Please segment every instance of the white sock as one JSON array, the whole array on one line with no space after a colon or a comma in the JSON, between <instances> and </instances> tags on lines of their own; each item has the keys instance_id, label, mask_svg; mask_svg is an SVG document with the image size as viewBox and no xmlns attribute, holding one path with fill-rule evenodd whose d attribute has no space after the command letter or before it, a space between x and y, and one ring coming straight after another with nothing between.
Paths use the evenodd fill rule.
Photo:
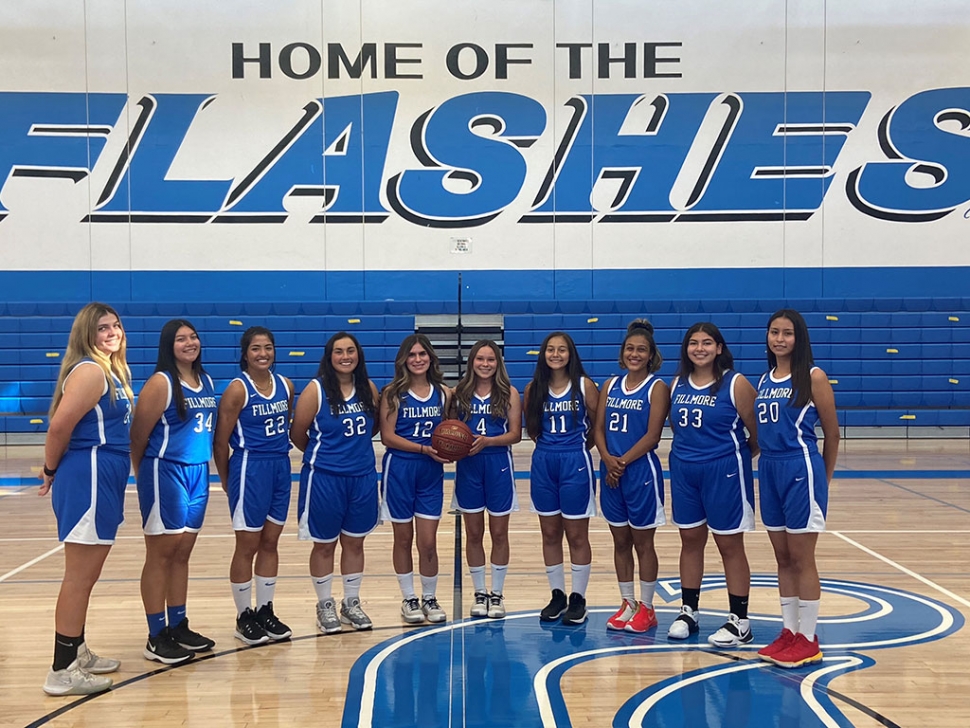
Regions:
<instances>
[{"instance_id":1,"label":"white sock","mask_svg":"<svg viewBox=\"0 0 970 728\"><path fill-rule=\"evenodd\" d=\"M244 583L231 583L231 588L234 601L237 611L237 616L241 615L245 610L252 607L252 582L248 581Z\"/></svg>"},{"instance_id":2,"label":"white sock","mask_svg":"<svg viewBox=\"0 0 970 728\"><path fill-rule=\"evenodd\" d=\"M469 567L470 574L472 579L474 590L477 593L486 591L485 570L485 565L475 566Z\"/></svg>"},{"instance_id":3,"label":"white sock","mask_svg":"<svg viewBox=\"0 0 970 728\"><path fill-rule=\"evenodd\" d=\"M591 570L591 564L582 565L571 564L571 580L572 592L577 593L584 597L589 582Z\"/></svg>"},{"instance_id":4,"label":"white sock","mask_svg":"<svg viewBox=\"0 0 970 728\"><path fill-rule=\"evenodd\" d=\"M565 585L564 566L561 562L560 564L545 567L547 579L551 590L555 590L558 589L565 593Z\"/></svg>"},{"instance_id":5,"label":"white sock","mask_svg":"<svg viewBox=\"0 0 970 728\"><path fill-rule=\"evenodd\" d=\"M256 604L257 608L261 607L273 601L275 593L275 588L277 580L277 576L267 577L258 575L254 575L256 587Z\"/></svg>"},{"instance_id":6,"label":"white sock","mask_svg":"<svg viewBox=\"0 0 970 728\"><path fill-rule=\"evenodd\" d=\"M409 572L404 574L396 574L402 595L404 599L409 599L416 598L416 594L414 588L413 572Z\"/></svg>"},{"instance_id":7,"label":"white sock","mask_svg":"<svg viewBox=\"0 0 970 728\"><path fill-rule=\"evenodd\" d=\"M315 592L319 603L323 603L332 598L332 587L333 573L321 577L311 576Z\"/></svg>"},{"instance_id":8,"label":"white sock","mask_svg":"<svg viewBox=\"0 0 970 728\"><path fill-rule=\"evenodd\" d=\"M646 581L640 580L640 590L641 596L640 601L647 606L652 607L656 589L657 580L651 581Z\"/></svg>"},{"instance_id":9,"label":"white sock","mask_svg":"<svg viewBox=\"0 0 970 728\"><path fill-rule=\"evenodd\" d=\"M799 599L798 604L799 624L798 631L806 637L810 643L815 639L815 631L819 614L820 600L805 600Z\"/></svg>"},{"instance_id":10,"label":"white sock","mask_svg":"<svg viewBox=\"0 0 970 728\"><path fill-rule=\"evenodd\" d=\"M799 632L799 599L795 596L786 597L782 596L780 600L783 623L783 627L794 633Z\"/></svg>"},{"instance_id":11,"label":"white sock","mask_svg":"<svg viewBox=\"0 0 970 728\"><path fill-rule=\"evenodd\" d=\"M627 582L618 582L619 590L622 599L631 603L635 601L634 594L634 585L632 581Z\"/></svg>"},{"instance_id":12,"label":"white sock","mask_svg":"<svg viewBox=\"0 0 970 728\"><path fill-rule=\"evenodd\" d=\"M421 575L422 595L423 598L428 598L436 595L436 587L438 578L437 575L429 576Z\"/></svg>"},{"instance_id":13,"label":"white sock","mask_svg":"<svg viewBox=\"0 0 970 728\"><path fill-rule=\"evenodd\" d=\"M499 565L492 563L490 566L491 574L492 592L496 594L503 594L504 587L504 583L508 568L508 565Z\"/></svg>"},{"instance_id":14,"label":"white sock","mask_svg":"<svg viewBox=\"0 0 970 728\"><path fill-rule=\"evenodd\" d=\"M356 573L354 574L346 574L342 576L344 592L344 601L349 603L354 598L359 599L360 590L363 573Z\"/></svg>"}]
</instances>

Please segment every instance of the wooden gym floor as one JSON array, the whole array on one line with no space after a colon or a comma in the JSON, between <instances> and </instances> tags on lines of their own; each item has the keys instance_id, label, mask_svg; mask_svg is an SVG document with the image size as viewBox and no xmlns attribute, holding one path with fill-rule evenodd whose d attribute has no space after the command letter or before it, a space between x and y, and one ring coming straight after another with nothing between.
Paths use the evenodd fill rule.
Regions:
<instances>
[{"instance_id":1,"label":"wooden gym floor","mask_svg":"<svg viewBox=\"0 0 970 728\"><path fill-rule=\"evenodd\" d=\"M661 627L645 635L606 632L605 621L618 604L609 529L600 517L591 522L594 567L589 593L590 621L581 627L539 625L536 613L548 599L536 517L529 512L528 479L518 480L520 510L511 520L512 560L505 588L508 617L503 620L468 620L470 585L465 572L462 592L454 592L455 517L445 516L439 532L439 597L452 621L437 627L404 628L399 617L400 596L390 561L391 531L387 523L369 537L362 601L376 628L369 633L316 634L313 592L307 569L309 545L296 540L293 514L282 539L275 611L294 629L293 641L247 649L233 638L234 614L227 576L233 541L224 493L213 485L207 520L193 556L188 611L192 626L217 641L214 653L177 668L164 668L141 657L147 632L138 589L144 551L134 487L128 487L127 518L93 595L86 631L93 650L123 660L112 691L88 698L51 698L40 689L51 660L54 604L64 564L49 499L37 497L34 479L42 457L39 446L0 448L0 726L72 726L423 726L924 726L964 728L970 724L970 634L963 624L970 612L970 448L967 441L845 441L830 499L829 530L819 541L818 558L824 585L820 634L826 658L820 665L787 672L754 660L754 652L780 630L773 561L766 533L760 529L746 538L753 577L751 604L755 641L744 649L722 652L706 646L706 636L721 624L727 604L718 556L709 543L700 639L668 643L665 629L678 611L678 533L669 524L657 533L661 578L656 604ZM530 444L515 447L516 470L527 475ZM447 505L453 481L446 481Z\"/></svg>"}]
</instances>

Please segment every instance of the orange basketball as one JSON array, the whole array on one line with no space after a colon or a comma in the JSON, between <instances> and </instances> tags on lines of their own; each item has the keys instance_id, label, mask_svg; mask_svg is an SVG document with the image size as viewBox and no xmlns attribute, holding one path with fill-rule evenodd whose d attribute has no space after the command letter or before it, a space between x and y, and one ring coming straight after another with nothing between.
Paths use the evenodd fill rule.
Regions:
<instances>
[{"instance_id":1,"label":"orange basketball","mask_svg":"<svg viewBox=\"0 0 970 728\"><path fill-rule=\"evenodd\" d=\"M449 419L441 422L433 431L431 441L432 446L441 458L454 462L463 458L467 455L472 446L474 437L469 427L462 421L455 419Z\"/></svg>"}]
</instances>

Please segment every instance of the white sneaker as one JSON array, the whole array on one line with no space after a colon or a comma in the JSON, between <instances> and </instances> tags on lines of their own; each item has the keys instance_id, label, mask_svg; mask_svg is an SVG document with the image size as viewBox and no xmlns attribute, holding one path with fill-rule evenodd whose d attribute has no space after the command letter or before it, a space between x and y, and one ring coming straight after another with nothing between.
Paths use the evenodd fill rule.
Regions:
<instances>
[{"instance_id":1,"label":"white sneaker","mask_svg":"<svg viewBox=\"0 0 970 728\"><path fill-rule=\"evenodd\" d=\"M484 617L488 615L489 607L489 598L487 593L483 591L481 592L476 591L474 594L474 600L469 614L473 617Z\"/></svg>"},{"instance_id":2,"label":"white sneaker","mask_svg":"<svg viewBox=\"0 0 970 728\"><path fill-rule=\"evenodd\" d=\"M753 636L748 619L741 619L732 613L730 614L727 622L707 639L710 644L717 647L731 647L749 643L753 640Z\"/></svg>"},{"instance_id":3,"label":"white sneaker","mask_svg":"<svg viewBox=\"0 0 970 728\"><path fill-rule=\"evenodd\" d=\"M422 598L421 610L424 616L428 621L434 623L443 622L447 619L444 611L440 606L435 596L431 596Z\"/></svg>"},{"instance_id":4,"label":"white sneaker","mask_svg":"<svg viewBox=\"0 0 970 728\"><path fill-rule=\"evenodd\" d=\"M418 598L415 596L402 600L401 611L402 618L406 623L413 624L418 624L424 622L425 618L425 614L422 609Z\"/></svg>"},{"instance_id":5,"label":"white sneaker","mask_svg":"<svg viewBox=\"0 0 970 728\"><path fill-rule=\"evenodd\" d=\"M667 635L668 639L681 640L687 639L690 635L698 632L699 628L699 611L695 612L690 606L682 605L680 614L670 626Z\"/></svg>"},{"instance_id":6,"label":"white sneaker","mask_svg":"<svg viewBox=\"0 0 970 728\"><path fill-rule=\"evenodd\" d=\"M118 670L121 664L119 660L101 657L94 653L87 647L86 643L82 643L78 648L77 661L80 667L91 674L104 674L113 672Z\"/></svg>"},{"instance_id":7,"label":"white sneaker","mask_svg":"<svg viewBox=\"0 0 970 728\"><path fill-rule=\"evenodd\" d=\"M332 634L342 631L342 626L341 621L338 616L335 601L331 598L322 602L318 602L316 607L317 625L318 630L324 634Z\"/></svg>"},{"instance_id":8,"label":"white sneaker","mask_svg":"<svg viewBox=\"0 0 970 728\"><path fill-rule=\"evenodd\" d=\"M489 596L489 603L487 615L490 618L495 619L499 619L506 616L506 610L504 604L504 598L503 594L492 592Z\"/></svg>"},{"instance_id":9,"label":"white sneaker","mask_svg":"<svg viewBox=\"0 0 970 728\"><path fill-rule=\"evenodd\" d=\"M361 608L359 598L355 597L349 600L345 598L341 603L340 616L340 622L351 625L354 630L360 631L372 629L372 622L368 616Z\"/></svg>"},{"instance_id":10,"label":"white sneaker","mask_svg":"<svg viewBox=\"0 0 970 728\"><path fill-rule=\"evenodd\" d=\"M77 659L66 668L61 670L50 670L43 686L43 691L52 696L75 695L86 695L101 692L111 687L112 683L111 678L93 675L81 667Z\"/></svg>"}]
</instances>

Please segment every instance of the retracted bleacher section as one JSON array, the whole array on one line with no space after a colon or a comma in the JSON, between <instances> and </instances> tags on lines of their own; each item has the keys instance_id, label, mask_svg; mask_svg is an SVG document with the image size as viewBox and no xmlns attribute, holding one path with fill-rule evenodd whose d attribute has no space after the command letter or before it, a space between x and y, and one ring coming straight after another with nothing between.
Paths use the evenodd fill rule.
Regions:
<instances>
[{"instance_id":1,"label":"retracted bleacher section","mask_svg":"<svg viewBox=\"0 0 970 728\"><path fill-rule=\"evenodd\" d=\"M574 337L588 372L597 383L619 371L617 355L628 322L637 316L651 320L664 361L660 374L668 380L674 373L684 332L695 322L709 319L720 327L735 357L737 369L755 382L766 367L764 334L769 314L785 306L801 311L808 322L817 364L827 372L835 390L840 424L864 434L879 432L893 436L968 436L970 432L970 298L923 299L849 299L686 301L474 301L465 303L462 315L501 314L504 321L505 357L512 381L521 391L532 376L541 340L552 330L565 330ZM203 341L205 365L220 389L238 372L239 337L247 326L262 324L276 335L278 371L294 380L298 392L315 373L327 338L341 329L353 332L364 346L370 375L380 387L392 377L394 353L403 338L415 330L415 317L457 314L455 302L386 302L250 304L123 304L118 306L128 334L129 358L137 391L153 370L159 332L165 321L177 317L189 318L198 328ZM0 433L44 432L47 409L73 317L80 304L0 304Z\"/></svg>"}]
</instances>

